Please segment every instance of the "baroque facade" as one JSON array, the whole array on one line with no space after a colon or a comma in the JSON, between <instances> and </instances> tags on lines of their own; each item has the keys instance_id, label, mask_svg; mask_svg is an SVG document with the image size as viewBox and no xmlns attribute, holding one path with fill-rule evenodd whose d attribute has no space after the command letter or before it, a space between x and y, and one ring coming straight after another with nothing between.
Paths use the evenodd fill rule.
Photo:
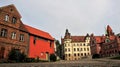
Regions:
<instances>
[{"instance_id":1,"label":"baroque facade","mask_svg":"<svg viewBox=\"0 0 120 67\"><path fill-rule=\"evenodd\" d=\"M67 28L65 34L64 38L61 38L62 43L63 47L63 55L65 60L78 60L83 58L90 57L91 56L90 45L90 36L88 34L85 36L71 36L71 34L69 32Z\"/></svg>"}]
</instances>

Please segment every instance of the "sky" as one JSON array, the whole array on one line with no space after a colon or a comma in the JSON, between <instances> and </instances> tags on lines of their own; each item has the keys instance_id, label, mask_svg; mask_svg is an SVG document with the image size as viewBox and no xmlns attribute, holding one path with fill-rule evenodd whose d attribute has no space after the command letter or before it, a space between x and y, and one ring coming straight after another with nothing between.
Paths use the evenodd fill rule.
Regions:
<instances>
[{"instance_id":1,"label":"sky","mask_svg":"<svg viewBox=\"0 0 120 67\"><path fill-rule=\"evenodd\" d=\"M89 34L93 33L97 36L105 34L105 27L108 25L110 25L113 30L113 31L115 34L120 33L120 0L0 0L0 7L11 4L14 4L21 15L22 16L21 21L22 19L23 23L41 30L45 31L49 33L56 39L60 40L62 36L63 38L66 30L67 28L71 34L71 35L78 36L84 36L88 33Z\"/></svg>"}]
</instances>

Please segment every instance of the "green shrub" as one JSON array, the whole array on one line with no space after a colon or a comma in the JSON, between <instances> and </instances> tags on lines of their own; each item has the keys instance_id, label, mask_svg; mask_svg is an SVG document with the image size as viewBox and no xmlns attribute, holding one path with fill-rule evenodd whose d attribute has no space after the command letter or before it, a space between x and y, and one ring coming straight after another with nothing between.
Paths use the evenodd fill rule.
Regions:
<instances>
[{"instance_id":1,"label":"green shrub","mask_svg":"<svg viewBox=\"0 0 120 67\"><path fill-rule=\"evenodd\" d=\"M116 56L118 57L113 57L110 59L116 59L120 60L120 56Z\"/></svg>"},{"instance_id":2,"label":"green shrub","mask_svg":"<svg viewBox=\"0 0 120 67\"><path fill-rule=\"evenodd\" d=\"M26 55L22 53L17 49L13 49L9 52L8 57L9 62L24 62L24 61L26 57Z\"/></svg>"},{"instance_id":3,"label":"green shrub","mask_svg":"<svg viewBox=\"0 0 120 67\"><path fill-rule=\"evenodd\" d=\"M96 58L100 58L100 55L99 54L95 54L91 57L94 59Z\"/></svg>"},{"instance_id":4,"label":"green shrub","mask_svg":"<svg viewBox=\"0 0 120 67\"><path fill-rule=\"evenodd\" d=\"M51 54L50 57L50 61L56 61L57 59L55 55L56 54Z\"/></svg>"}]
</instances>

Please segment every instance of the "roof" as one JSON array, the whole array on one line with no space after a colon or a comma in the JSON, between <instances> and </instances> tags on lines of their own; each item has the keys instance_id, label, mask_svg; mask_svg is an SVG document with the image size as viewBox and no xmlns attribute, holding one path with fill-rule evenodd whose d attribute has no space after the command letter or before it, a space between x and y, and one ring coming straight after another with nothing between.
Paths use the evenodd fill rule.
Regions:
<instances>
[{"instance_id":1,"label":"roof","mask_svg":"<svg viewBox=\"0 0 120 67\"><path fill-rule=\"evenodd\" d=\"M110 26L108 24L107 27L107 31L111 31L112 33L112 30Z\"/></svg>"},{"instance_id":2,"label":"roof","mask_svg":"<svg viewBox=\"0 0 120 67\"><path fill-rule=\"evenodd\" d=\"M96 41L97 43L101 43L102 41L101 37L102 39L102 36L95 36Z\"/></svg>"},{"instance_id":3,"label":"roof","mask_svg":"<svg viewBox=\"0 0 120 67\"><path fill-rule=\"evenodd\" d=\"M84 41L85 37L86 36L71 36L72 42L84 42L85 40Z\"/></svg>"},{"instance_id":4,"label":"roof","mask_svg":"<svg viewBox=\"0 0 120 67\"><path fill-rule=\"evenodd\" d=\"M18 11L14 4L9 4L11 5L8 5L0 7L0 9L10 12L7 10L5 9L14 9L14 12L11 13L16 14L21 18L22 17Z\"/></svg>"},{"instance_id":5,"label":"roof","mask_svg":"<svg viewBox=\"0 0 120 67\"><path fill-rule=\"evenodd\" d=\"M42 37L47 39L54 40L54 38L48 33L38 29L32 27L27 25L24 25L27 30L27 32L29 32L31 34Z\"/></svg>"}]
</instances>

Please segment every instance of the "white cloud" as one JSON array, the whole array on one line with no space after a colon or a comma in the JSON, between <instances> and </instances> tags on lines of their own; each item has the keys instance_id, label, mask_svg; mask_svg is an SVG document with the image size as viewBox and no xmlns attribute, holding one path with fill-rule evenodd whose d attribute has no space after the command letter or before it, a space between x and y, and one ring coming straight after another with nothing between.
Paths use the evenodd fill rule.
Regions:
<instances>
[{"instance_id":1,"label":"white cloud","mask_svg":"<svg viewBox=\"0 0 120 67\"><path fill-rule=\"evenodd\" d=\"M104 34L104 29L105 25L109 24L115 29L119 29L115 26L117 25L112 25L115 23L113 22L117 22L114 24L119 24L120 13L120 9L117 8L120 6L118 1L114 1L114 2L110 0L28 0L30 1L22 0L15 0L11 2L16 5L16 6L19 10L22 15L24 23L28 24L43 30L47 31L51 34L56 38L58 39L65 34L65 29L68 28L73 35L86 35L87 31L89 33L94 33L98 35L100 35ZM118 30L114 30L117 32L118 32Z\"/></svg>"}]
</instances>

